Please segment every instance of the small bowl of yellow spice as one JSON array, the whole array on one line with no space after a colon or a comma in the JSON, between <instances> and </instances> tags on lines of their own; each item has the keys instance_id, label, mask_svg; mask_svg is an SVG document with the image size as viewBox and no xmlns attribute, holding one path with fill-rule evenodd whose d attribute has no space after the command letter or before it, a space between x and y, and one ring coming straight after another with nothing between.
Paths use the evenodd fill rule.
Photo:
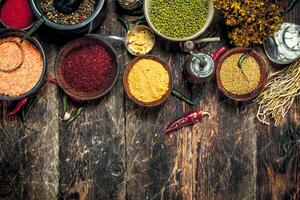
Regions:
<instances>
[{"instance_id":1,"label":"small bowl of yellow spice","mask_svg":"<svg viewBox=\"0 0 300 200\"><path fill-rule=\"evenodd\" d=\"M152 107L157 106L163 103L170 96L173 82L171 70L167 64L159 58L151 55L148 55L134 58L127 66L124 73L123 79L123 83L125 91L130 99L137 104L141 106Z\"/></svg>"},{"instance_id":2,"label":"small bowl of yellow spice","mask_svg":"<svg viewBox=\"0 0 300 200\"><path fill-rule=\"evenodd\" d=\"M226 52L220 59L218 63L216 69L216 76L218 87L223 93L223 94L232 99L238 101L248 101L253 99L260 94L265 85L267 81L267 74L265 68L268 63L261 54L256 51L252 49L246 48L233 48Z\"/></svg>"},{"instance_id":3,"label":"small bowl of yellow spice","mask_svg":"<svg viewBox=\"0 0 300 200\"><path fill-rule=\"evenodd\" d=\"M153 48L155 44L155 37L153 32L149 27L142 25L136 25L128 31L128 32L125 39L125 46L129 53L135 56L141 56L145 55L150 52Z\"/></svg>"}]
</instances>

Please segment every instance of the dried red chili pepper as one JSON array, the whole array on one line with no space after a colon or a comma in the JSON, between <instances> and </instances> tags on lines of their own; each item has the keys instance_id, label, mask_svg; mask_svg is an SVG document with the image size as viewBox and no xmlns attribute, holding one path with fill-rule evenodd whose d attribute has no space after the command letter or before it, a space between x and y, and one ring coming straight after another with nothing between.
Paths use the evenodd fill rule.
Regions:
<instances>
[{"instance_id":1,"label":"dried red chili pepper","mask_svg":"<svg viewBox=\"0 0 300 200\"><path fill-rule=\"evenodd\" d=\"M226 46L222 46L224 47L220 47L213 55L212 58L215 63L219 58L221 56L227 51L227 47Z\"/></svg>"},{"instance_id":2,"label":"dried red chili pepper","mask_svg":"<svg viewBox=\"0 0 300 200\"><path fill-rule=\"evenodd\" d=\"M165 131L166 134L176 130L193 124L199 121L206 115L210 117L210 115L208 112L202 111L198 108L194 110L185 114L179 118L168 125Z\"/></svg>"},{"instance_id":3,"label":"dried red chili pepper","mask_svg":"<svg viewBox=\"0 0 300 200\"><path fill-rule=\"evenodd\" d=\"M28 98L23 98L25 99L21 99L13 110L13 111L8 114L10 116L17 114L21 109L22 107L28 103Z\"/></svg>"},{"instance_id":4,"label":"dried red chili pepper","mask_svg":"<svg viewBox=\"0 0 300 200\"><path fill-rule=\"evenodd\" d=\"M50 76L46 76L45 80L50 83L58 86L59 85L57 80L54 78Z\"/></svg>"}]
</instances>

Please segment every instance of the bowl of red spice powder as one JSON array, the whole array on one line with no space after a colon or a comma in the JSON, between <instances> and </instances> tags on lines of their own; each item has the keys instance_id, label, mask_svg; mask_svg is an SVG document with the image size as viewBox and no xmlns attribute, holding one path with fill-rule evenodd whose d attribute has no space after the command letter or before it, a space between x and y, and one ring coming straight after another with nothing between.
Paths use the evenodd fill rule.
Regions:
<instances>
[{"instance_id":1,"label":"bowl of red spice powder","mask_svg":"<svg viewBox=\"0 0 300 200\"><path fill-rule=\"evenodd\" d=\"M115 51L108 43L104 41L98 36L93 34L90 34L72 41L63 47L56 61L55 73L59 84L66 94L72 98L80 101L84 101L96 99L101 97L108 93L113 87L118 79L119 69L117 57Z\"/></svg>"},{"instance_id":2,"label":"bowl of red spice powder","mask_svg":"<svg viewBox=\"0 0 300 200\"><path fill-rule=\"evenodd\" d=\"M35 22L36 21L32 10L29 4L28 0L7 0L0 2L1 9L0 10L0 21L4 26L8 28L26 30L32 27Z\"/></svg>"}]
</instances>

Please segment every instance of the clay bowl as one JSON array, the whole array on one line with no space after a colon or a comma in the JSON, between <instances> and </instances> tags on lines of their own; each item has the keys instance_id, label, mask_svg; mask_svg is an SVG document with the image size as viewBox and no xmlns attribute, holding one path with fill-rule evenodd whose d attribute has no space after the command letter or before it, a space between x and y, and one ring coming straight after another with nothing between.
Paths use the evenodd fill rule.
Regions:
<instances>
[{"instance_id":1,"label":"clay bowl","mask_svg":"<svg viewBox=\"0 0 300 200\"><path fill-rule=\"evenodd\" d=\"M263 56L256 51L248 48L233 48L226 52L220 59L217 65L216 70L216 76L218 88L222 91L222 93L231 99L235 100L236 101L248 101L253 99L259 95L263 89L266 84L267 80L266 66L268 65L267 61L265 60ZM222 84L220 77L220 72L222 65L225 60L225 59L234 54L239 53L244 53L250 50L251 50L250 55L251 56L255 59L259 66L261 75L259 83L257 88L251 92L247 94L241 95L237 95L230 92L226 90Z\"/></svg>"},{"instance_id":2,"label":"clay bowl","mask_svg":"<svg viewBox=\"0 0 300 200\"><path fill-rule=\"evenodd\" d=\"M173 85L173 81L172 74L170 68L167 63L166 63L159 58L155 56L151 55L144 55L146 56L137 57L130 62L126 67L123 78L123 84L125 92L132 101L140 106L147 107L155 107L164 103L170 95L172 90ZM128 81L128 77L129 73L134 65L139 61L143 59L150 59L158 62L162 64L163 66L167 71L169 76L169 88L168 90L162 98L156 101L148 103L143 102L137 99L130 93Z\"/></svg>"},{"instance_id":3,"label":"clay bowl","mask_svg":"<svg viewBox=\"0 0 300 200\"><path fill-rule=\"evenodd\" d=\"M97 99L104 96L105 95L112 89L116 82L118 78L119 72L118 60L115 52L113 48L107 43L101 39L100 40L99 36L92 34L90 34L74 40L69 43L63 47L63 48L60 52L57 58L55 66L55 72L56 78L60 86L67 95L76 100L81 101L85 101ZM62 64L63 60L65 57L72 49L77 48L81 46L89 45L90 44L99 44L105 48L110 55L113 61L113 67L112 72L113 76L110 80L108 85L99 90L94 92L90 92L78 91L72 88L64 79L62 69Z\"/></svg>"}]
</instances>

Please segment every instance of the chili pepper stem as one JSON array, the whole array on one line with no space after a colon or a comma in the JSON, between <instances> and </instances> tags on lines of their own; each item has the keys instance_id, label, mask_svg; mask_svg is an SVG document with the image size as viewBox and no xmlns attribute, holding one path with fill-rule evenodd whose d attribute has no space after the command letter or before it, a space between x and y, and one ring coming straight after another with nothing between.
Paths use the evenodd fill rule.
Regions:
<instances>
[{"instance_id":1,"label":"chili pepper stem","mask_svg":"<svg viewBox=\"0 0 300 200\"><path fill-rule=\"evenodd\" d=\"M74 121L78 118L81 113L83 109L83 107L81 107L77 109L76 114L69 119L67 123L67 127L68 126Z\"/></svg>"},{"instance_id":2,"label":"chili pepper stem","mask_svg":"<svg viewBox=\"0 0 300 200\"><path fill-rule=\"evenodd\" d=\"M198 106L197 104L184 95L178 91L174 89L172 91L172 95L181 100L185 102L190 105L194 106Z\"/></svg>"},{"instance_id":3,"label":"chili pepper stem","mask_svg":"<svg viewBox=\"0 0 300 200\"><path fill-rule=\"evenodd\" d=\"M211 114L210 113L205 111L201 111L203 117L206 116L210 119L211 119Z\"/></svg>"},{"instance_id":4,"label":"chili pepper stem","mask_svg":"<svg viewBox=\"0 0 300 200\"><path fill-rule=\"evenodd\" d=\"M71 113L69 112L67 112L68 106L69 108L68 103L68 98L65 94L63 97L63 111L64 115L63 113L63 119L62 117L63 121L68 121L71 117Z\"/></svg>"}]
</instances>

